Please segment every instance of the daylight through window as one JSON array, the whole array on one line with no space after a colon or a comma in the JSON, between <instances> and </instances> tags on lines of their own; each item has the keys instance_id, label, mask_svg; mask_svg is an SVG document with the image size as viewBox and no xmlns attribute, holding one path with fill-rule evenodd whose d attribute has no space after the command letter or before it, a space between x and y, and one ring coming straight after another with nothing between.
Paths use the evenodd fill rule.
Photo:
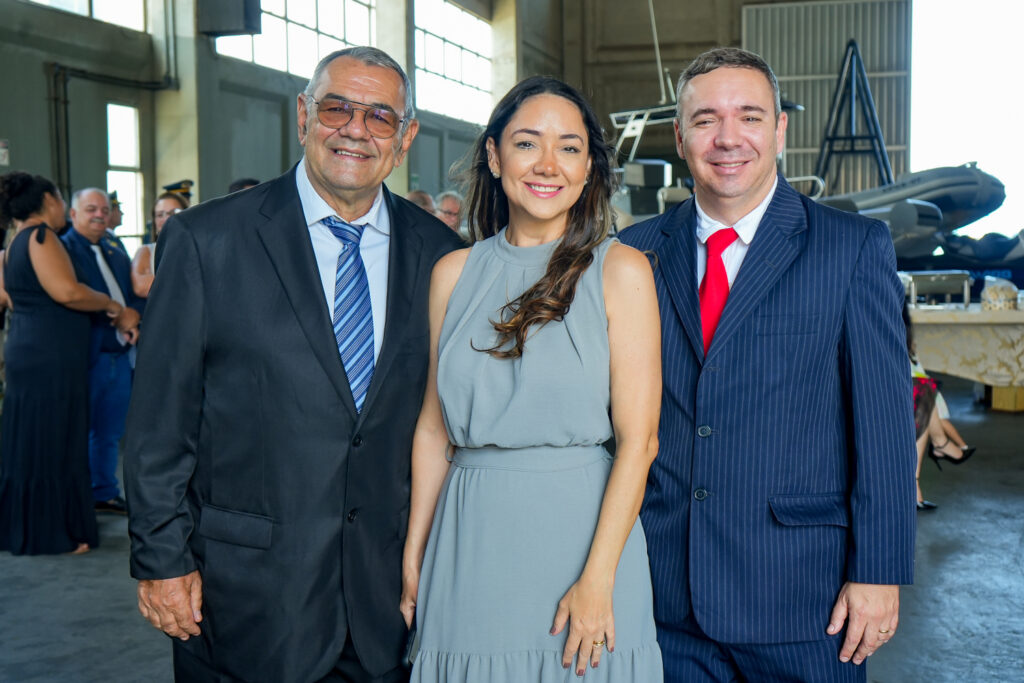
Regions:
<instances>
[{"instance_id":1,"label":"daylight through window","mask_svg":"<svg viewBox=\"0 0 1024 683\"><path fill-rule=\"evenodd\" d=\"M490 24L444 0L415 0L415 47L416 107L454 118L485 125L492 107L492 29Z\"/></svg>"},{"instance_id":2,"label":"daylight through window","mask_svg":"<svg viewBox=\"0 0 1024 683\"><path fill-rule=\"evenodd\" d=\"M143 175L141 171L139 121L139 111L136 107L107 103L107 145L108 151L107 192L116 192L122 211L122 224L115 228L115 233L121 238L129 254L134 254L143 241L146 223L143 204Z\"/></svg>"},{"instance_id":3,"label":"daylight through window","mask_svg":"<svg viewBox=\"0 0 1024 683\"><path fill-rule=\"evenodd\" d=\"M218 53L307 78L311 76L318 61L329 53L347 46L370 45L375 44L376 18L375 0L263 0L261 4L262 12L262 33L253 36L245 35L216 38L216 49Z\"/></svg>"},{"instance_id":4,"label":"daylight through window","mask_svg":"<svg viewBox=\"0 0 1024 683\"><path fill-rule=\"evenodd\" d=\"M145 31L145 0L28 0L34 3L96 19L128 28L138 31Z\"/></svg>"}]
</instances>

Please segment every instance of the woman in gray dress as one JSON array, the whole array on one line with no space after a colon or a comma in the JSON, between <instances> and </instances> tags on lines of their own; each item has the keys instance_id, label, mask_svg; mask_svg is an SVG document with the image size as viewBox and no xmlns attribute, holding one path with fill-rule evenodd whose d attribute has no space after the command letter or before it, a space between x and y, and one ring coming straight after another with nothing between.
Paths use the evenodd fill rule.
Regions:
<instances>
[{"instance_id":1,"label":"woman in gray dress","mask_svg":"<svg viewBox=\"0 0 1024 683\"><path fill-rule=\"evenodd\" d=\"M434 268L430 291L431 359L427 391L414 437L411 504L403 570L402 611L408 623L418 623L412 681L487 681L491 683L571 680L585 672L588 680L653 683L662 680L661 654L656 641L646 544L638 516L649 466L656 454L660 396L660 330L653 276L645 255L608 238L612 177L609 152L595 114L577 91L555 79L536 77L517 84L498 105L476 147L468 203L475 246L446 255ZM614 433L617 449L613 459L602 445Z\"/></svg>"}]
</instances>

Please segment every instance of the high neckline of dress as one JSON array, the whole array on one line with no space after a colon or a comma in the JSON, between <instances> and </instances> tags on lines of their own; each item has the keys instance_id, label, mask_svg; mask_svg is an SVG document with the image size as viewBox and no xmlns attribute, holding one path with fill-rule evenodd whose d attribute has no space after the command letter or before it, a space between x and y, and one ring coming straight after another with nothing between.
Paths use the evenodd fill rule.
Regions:
<instances>
[{"instance_id":1,"label":"high neckline of dress","mask_svg":"<svg viewBox=\"0 0 1024 683\"><path fill-rule=\"evenodd\" d=\"M534 246L526 247L515 246L508 241L506 236L507 226L494 236L495 252L501 259L513 264L524 266L546 266L553 252L561 241L561 237L546 243Z\"/></svg>"}]
</instances>

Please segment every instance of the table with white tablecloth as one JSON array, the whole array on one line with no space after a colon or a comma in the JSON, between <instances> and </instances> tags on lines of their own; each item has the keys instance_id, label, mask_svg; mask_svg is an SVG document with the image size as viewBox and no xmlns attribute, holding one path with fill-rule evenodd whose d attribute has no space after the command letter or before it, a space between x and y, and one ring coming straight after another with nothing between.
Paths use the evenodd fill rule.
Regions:
<instances>
[{"instance_id":1,"label":"table with white tablecloth","mask_svg":"<svg viewBox=\"0 0 1024 683\"><path fill-rule=\"evenodd\" d=\"M971 304L966 310L961 306L925 306L910 308L918 359L927 370L962 377L993 386L994 390L993 406L1017 410L1018 394L1024 402L1024 310L982 310L979 304ZM999 392L999 406L994 395Z\"/></svg>"}]
</instances>

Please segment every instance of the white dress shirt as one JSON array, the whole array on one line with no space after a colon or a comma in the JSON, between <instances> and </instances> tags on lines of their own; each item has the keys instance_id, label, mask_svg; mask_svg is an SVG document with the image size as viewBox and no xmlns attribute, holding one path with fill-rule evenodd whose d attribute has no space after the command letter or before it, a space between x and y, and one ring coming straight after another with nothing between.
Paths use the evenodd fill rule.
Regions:
<instances>
[{"instance_id":1,"label":"white dress shirt","mask_svg":"<svg viewBox=\"0 0 1024 683\"><path fill-rule=\"evenodd\" d=\"M720 229L732 227L739 237L723 251L722 257L727 274L730 288L733 284L755 234L759 224L773 197L777 187L778 179L776 178L771 190L756 208L731 226L725 225L709 217L701 208L698 200L694 197L697 214L697 282L699 286L705 276L707 260L707 248L706 243L709 237Z\"/></svg>"},{"instance_id":2,"label":"white dress shirt","mask_svg":"<svg viewBox=\"0 0 1024 683\"><path fill-rule=\"evenodd\" d=\"M386 311L390 233L390 219L381 187L372 206L366 214L349 223L365 226L360 241L360 254L366 271L370 293L374 338L374 361L378 358L383 339ZM321 221L325 217L336 216L336 212L316 191L309 180L303 157L296 170L296 180L299 197L311 239L328 311L333 321L337 262L343 245Z\"/></svg>"}]
</instances>

